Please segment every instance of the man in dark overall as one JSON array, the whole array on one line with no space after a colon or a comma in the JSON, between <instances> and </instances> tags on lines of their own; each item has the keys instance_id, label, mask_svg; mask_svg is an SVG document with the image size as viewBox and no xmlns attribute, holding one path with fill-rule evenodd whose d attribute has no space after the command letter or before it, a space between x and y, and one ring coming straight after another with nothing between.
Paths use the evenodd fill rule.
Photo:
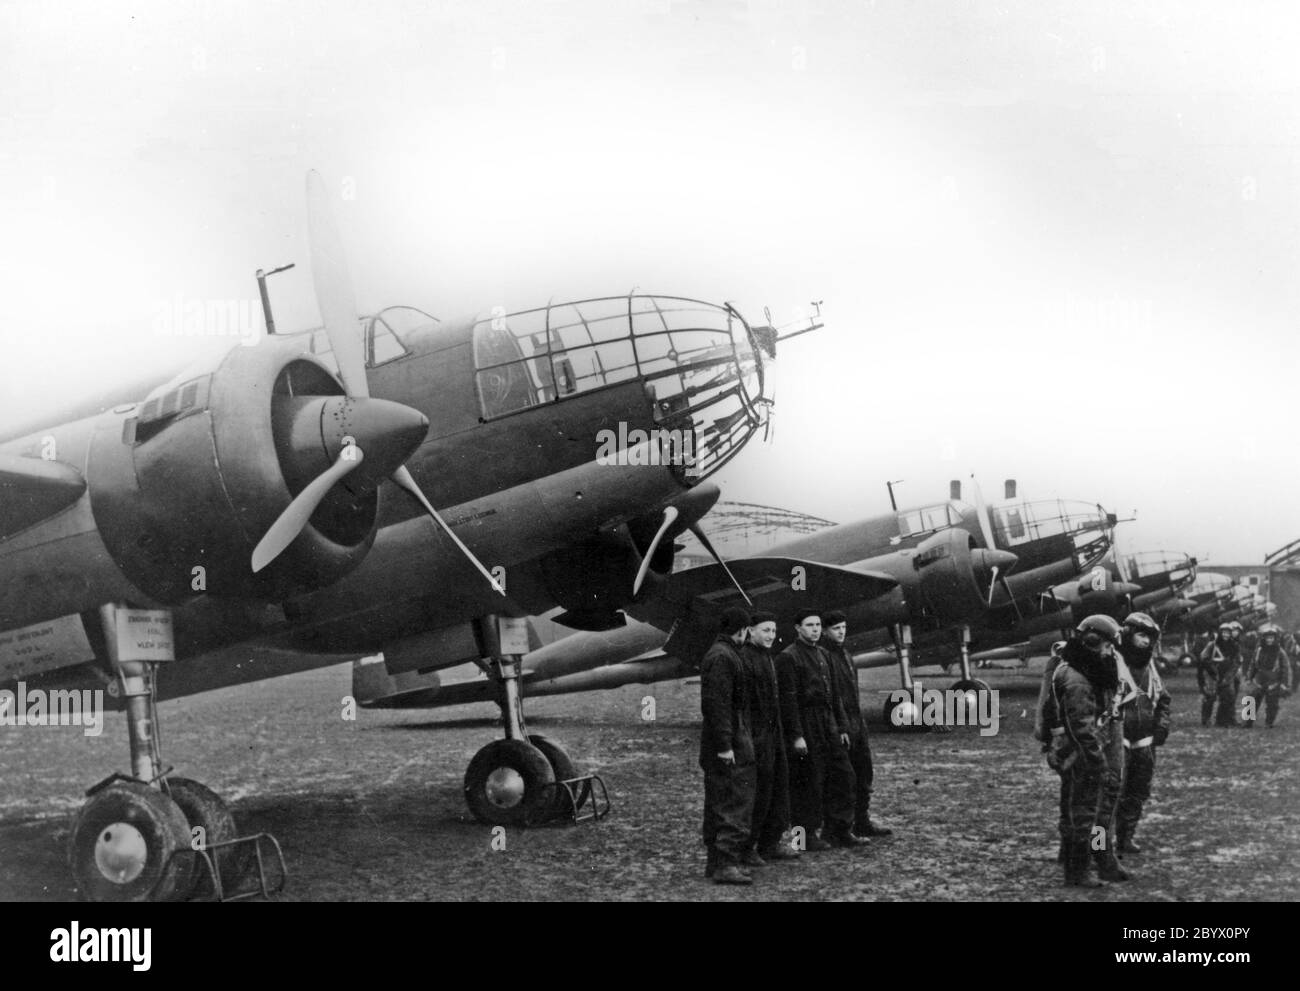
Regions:
<instances>
[{"instance_id":1,"label":"man in dark overall","mask_svg":"<svg viewBox=\"0 0 1300 991\"><path fill-rule=\"evenodd\" d=\"M1291 693L1291 660L1282 644L1282 630L1276 624L1268 623L1260 629L1256 652L1248 659L1244 672L1245 681L1249 684L1251 704L1243 723L1246 728L1252 728L1261 702L1265 705L1266 719L1266 728L1273 728L1278 712L1280 701Z\"/></svg>"},{"instance_id":2,"label":"man in dark overall","mask_svg":"<svg viewBox=\"0 0 1300 991\"><path fill-rule=\"evenodd\" d=\"M823 615L823 636L821 644L830 657L832 677L848 723L849 742L848 753L855 778L855 812L853 833L861 837L877 837L890 835L892 830L874 823L869 816L873 782L873 765L866 721L861 709L858 673L844 644L847 636L847 623L845 614L838 611L829 611Z\"/></svg>"},{"instance_id":3,"label":"man in dark overall","mask_svg":"<svg viewBox=\"0 0 1300 991\"><path fill-rule=\"evenodd\" d=\"M1123 710L1124 742L1124 773L1116 819L1117 855L1138 854L1142 850L1132 839L1146 802L1149 798L1156 765L1156 748L1164 744L1169 732L1171 699L1152 660L1161 631L1159 626L1147 613L1133 612L1123 622L1120 651L1134 684L1136 696Z\"/></svg>"},{"instance_id":4,"label":"man in dark overall","mask_svg":"<svg viewBox=\"0 0 1300 991\"><path fill-rule=\"evenodd\" d=\"M833 681L826 652L817 645L821 634L820 611L806 608L796 614L796 640L777 656L777 670L780 687L782 725L789 745L792 823L803 829L805 848L812 853L835 846L856 846L868 842L852 832L854 809L853 769L846 752L849 740L847 720Z\"/></svg>"},{"instance_id":5,"label":"man in dark overall","mask_svg":"<svg viewBox=\"0 0 1300 991\"><path fill-rule=\"evenodd\" d=\"M1240 626L1231 620L1220 624L1216 639L1207 644L1200 656L1197 669L1198 685L1203 696L1201 714L1202 726L1209 726L1212 714L1215 718L1215 725L1221 727L1235 727L1234 709L1239 685L1240 650L1236 634ZM1216 701L1219 709L1215 715Z\"/></svg>"},{"instance_id":6,"label":"man in dark overall","mask_svg":"<svg viewBox=\"0 0 1300 991\"><path fill-rule=\"evenodd\" d=\"M751 884L752 878L739 864L750 842L756 779L747 678L739 650L747 634L749 619L747 611L733 607L723 613L719 635L701 661L701 694L702 728L699 761L704 773L705 794L704 801L703 839L708 852L706 875L719 884Z\"/></svg>"},{"instance_id":7,"label":"man in dark overall","mask_svg":"<svg viewBox=\"0 0 1300 991\"><path fill-rule=\"evenodd\" d=\"M772 613L761 612L751 615L748 640L740 650L749 684L750 714L757 776L752 828L749 846L742 857L742 865L763 866L767 861L797 859L801 854L780 841L790 824L790 797L788 765L779 709L779 688L772 648L777 632L777 619Z\"/></svg>"},{"instance_id":8,"label":"man in dark overall","mask_svg":"<svg viewBox=\"0 0 1300 991\"><path fill-rule=\"evenodd\" d=\"M1119 638L1119 624L1109 617L1102 615L1085 618L1059 653L1061 659L1052 676L1051 699L1045 721L1050 726L1058 722L1064 732L1055 735L1048 763L1063 776L1066 793L1066 844L1064 872L1066 886L1096 887L1099 883L1089 878L1089 860L1095 860L1102 880L1124 880L1128 878L1116 859L1109 832L1122 769L1122 734L1114 713L1115 693L1120 686L1119 671L1113 652Z\"/></svg>"},{"instance_id":9,"label":"man in dark overall","mask_svg":"<svg viewBox=\"0 0 1300 991\"><path fill-rule=\"evenodd\" d=\"M1053 676L1062 659L1062 653L1068 641L1059 641L1053 644L1041 681L1035 723L1034 737L1042 744L1042 752L1046 755L1049 766L1061 776L1058 799L1058 831L1059 843L1057 857L1058 863L1065 864L1069 845L1068 804L1069 794L1067 777L1060 765L1060 753L1064 738L1065 730L1057 712L1053 690Z\"/></svg>"}]
</instances>

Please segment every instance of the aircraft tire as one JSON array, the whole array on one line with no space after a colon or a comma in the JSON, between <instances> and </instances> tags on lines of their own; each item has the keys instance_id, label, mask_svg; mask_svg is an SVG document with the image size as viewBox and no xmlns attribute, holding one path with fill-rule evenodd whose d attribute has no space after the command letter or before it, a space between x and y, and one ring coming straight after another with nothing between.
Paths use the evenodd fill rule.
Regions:
<instances>
[{"instance_id":1,"label":"aircraft tire","mask_svg":"<svg viewBox=\"0 0 1300 991\"><path fill-rule=\"evenodd\" d=\"M92 795L79 811L69 842L69 861L78 888L87 899L96 902L172 901L186 898L192 885L189 858L172 855L189 849L189 828L184 814L175 801L158 790L135 781L117 781Z\"/></svg>"},{"instance_id":2,"label":"aircraft tire","mask_svg":"<svg viewBox=\"0 0 1300 991\"><path fill-rule=\"evenodd\" d=\"M194 838L194 828L201 828L204 842L208 846L236 839L238 835L234 820L225 803L216 793L199 782L184 777L169 777L167 781L171 796L187 819L191 844ZM243 846L225 848L209 856L216 858L221 875L223 894L228 894L237 888L250 869L249 855ZM207 867L200 856L194 855L188 897L207 900L215 896L215 887Z\"/></svg>"},{"instance_id":3,"label":"aircraft tire","mask_svg":"<svg viewBox=\"0 0 1300 991\"><path fill-rule=\"evenodd\" d=\"M466 771L464 786L466 801L473 816L484 824L525 826L544 819L550 810L542 804L554 801L554 788L546 788L556 782L555 772L545 754L532 744L517 740L504 739L492 742L475 754Z\"/></svg>"},{"instance_id":4,"label":"aircraft tire","mask_svg":"<svg viewBox=\"0 0 1300 991\"><path fill-rule=\"evenodd\" d=\"M955 690L962 691L973 690L978 692L991 690L990 685L986 682L980 679L973 679L960 679L950 686L950 690Z\"/></svg>"},{"instance_id":5,"label":"aircraft tire","mask_svg":"<svg viewBox=\"0 0 1300 991\"><path fill-rule=\"evenodd\" d=\"M1190 653L1183 653L1178 659L1177 666L1180 668L1188 668L1193 667L1196 663L1196 658Z\"/></svg>"},{"instance_id":6,"label":"aircraft tire","mask_svg":"<svg viewBox=\"0 0 1300 991\"><path fill-rule=\"evenodd\" d=\"M551 767L556 782L578 778L578 773L566 751L558 744L544 736L536 735L529 735L528 739L531 744L543 753ZM567 811L568 802L563 788L554 789L555 797L554 810L558 813Z\"/></svg>"},{"instance_id":7,"label":"aircraft tire","mask_svg":"<svg viewBox=\"0 0 1300 991\"><path fill-rule=\"evenodd\" d=\"M914 725L910 724L904 725L895 724L892 717L894 709L899 705L903 704L903 700L896 700L891 693L884 703L882 712L885 729L890 732L899 733L908 733L925 732L928 728L921 724ZM911 704L909 699L908 704Z\"/></svg>"}]
</instances>

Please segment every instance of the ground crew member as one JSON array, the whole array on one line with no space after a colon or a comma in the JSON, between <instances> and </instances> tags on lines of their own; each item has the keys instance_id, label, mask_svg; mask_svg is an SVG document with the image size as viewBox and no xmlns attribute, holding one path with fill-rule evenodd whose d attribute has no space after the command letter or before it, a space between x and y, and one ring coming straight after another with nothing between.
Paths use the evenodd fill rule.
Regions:
<instances>
[{"instance_id":1,"label":"ground crew member","mask_svg":"<svg viewBox=\"0 0 1300 991\"><path fill-rule=\"evenodd\" d=\"M830 656L832 677L848 722L849 736L848 754L855 778L855 811L853 833L859 837L888 836L893 831L871 821L870 810L873 781L873 764L865 717L861 711L858 671L844 645L847 635L847 619L843 612L829 611L823 615L823 636L821 644Z\"/></svg>"},{"instance_id":2,"label":"ground crew member","mask_svg":"<svg viewBox=\"0 0 1300 991\"><path fill-rule=\"evenodd\" d=\"M868 842L852 833L854 809L853 772L847 750L849 739L847 719L830 673L829 657L818 645L822 627L819 610L805 609L796 614L796 639L777 656L777 669L781 702L781 720L789 747L792 824L803 828L805 849L813 853L834 846L854 846Z\"/></svg>"},{"instance_id":3,"label":"ground crew member","mask_svg":"<svg viewBox=\"0 0 1300 991\"><path fill-rule=\"evenodd\" d=\"M1107 810L1104 793L1110 790L1106 780L1121 775L1122 741L1117 747L1111 740L1122 738L1115 725L1116 692L1120 687L1119 670L1113 653L1120 634L1118 623L1106 615L1086 617L1076 629L1076 634L1060 650L1060 661L1052 675L1050 696L1044 715L1045 726L1053 728L1058 724L1064 732L1054 735L1048 764L1062 774L1066 791L1066 844L1064 872L1065 885L1095 887L1098 883L1089 877L1089 859L1095 859L1102 880L1124 880L1128 877L1116 860L1108 834L1113 798Z\"/></svg>"},{"instance_id":4,"label":"ground crew member","mask_svg":"<svg viewBox=\"0 0 1300 991\"><path fill-rule=\"evenodd\" d=\"M756 781L755 757L750 722L748 683L739 650L747 634L749 615L745 610L732 606L723 613L719 635L701 661L701 693L702 727L699 762L704 772L705 784L703 839L708 853L706 875L719 884L751 884L753 879L740 866L740 861L750 842Z\"/></svg>"},{"instance_id":5,"label":"ground crew member","mask_svg":"<svg viewBox=\"0 0 1300 991\"><path fill-rule=\"evenodd\" d=\"M1121 794L1116 819L1117 855L1141 853L1133 838L1145 801L1149 800L1156 762L1156 748L1164 744L1170 729L1170 697L1152 659L1160 633L1160 626L1146 613L1134 612L1125 618L1122 629L1120 652L1134 682L1136 697L1123 709L1124 767Z\"/></svg>"},{"instance_id":6,"label":"ground crew member","mask_svg":"<svg viewBox=\"0 0 1300 991\"><path fill-rule=\"evenodd\" d=\"M1278 712L1281 699L1291 694L1291 659L1282 645L1282 630L1275 624L1269 623L1260 629L1258 648L1245 664L1244 677L1249 686L1249 696L1253 701L1253 706L1245 715L1244 724L1245 728L1253 728L1260 704L1264 703L1266 711L1266 728L1273 728Z\"/></svg>"},{"instance_id":7,"label":"ground crew member","mask_svg":"<svg viewBox=\"0 0 1300 991\"><path fill-rule=\"evenodd\" d=\"M1047 757L1049 766L1060 774L1058 829L1059 843L1057 857L1058 863L1065 864L1069 840L1068 811L1068 779L1059 766L1059 758L1054 755L1063 741L1065 730L1056 711L1052 690L1053 676L1062 659L1062 653L1067 641L1057 641L1053 645L1042 677L1036 714L1034 736L1042 745L1042 751Z\"/></svg>"},{"instance_id":8,"label":"ground crew member","mask_svg":"<svg viewBox=\"0 0 1300 991\"><path fill-rule=\"evenodd\" d=\"M790 826L790 799L788 766L785 741L780 718L779 689L772 649L777 631L777 619L772 613L760 612L751 615L747 641L740 650L749 682L750 722L754 745L756 770L756 788L750 842L740 861L744 866L763 866L767 861L797 859L801 854L781 842L784 833Z\"/></svg>"},{"instance_id":9,"label":"ground crew member","mask_svg":"<svg viewBox=\"0 0 1300 991\"><path fill-rule=\"evenodd\" d=\"M1201 714L1202 726L1209 726L1211 715L1215 715L1215 725L1221 727L1236 726L1233 712L1240 683L1239 675L1240 653L1234 630L1235 623L1229 621L1220 624L1216 638L1206 645L1199 658L1197 671L1198 685L1203 696ZM1216 701L1218 705L1217 716L1214 712Z\"/></svg>"}]
</instances>

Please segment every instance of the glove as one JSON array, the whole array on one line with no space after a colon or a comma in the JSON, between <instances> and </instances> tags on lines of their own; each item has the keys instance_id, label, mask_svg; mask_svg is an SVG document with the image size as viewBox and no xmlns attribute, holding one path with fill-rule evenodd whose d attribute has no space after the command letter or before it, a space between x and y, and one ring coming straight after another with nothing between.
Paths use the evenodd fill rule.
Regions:
<instances>
[{"instance_id":1,"label":"glove","mask_svg":"<svg viewBox=\"0 0 1300 991\"><path fill-rule=\"evenodd\" d=\"M1168 727L1160 726L1155 728L1153 735L1153 745L1160 746L1164 744L1168 737L1169 731Z\"/></svg>"}]
</instances>

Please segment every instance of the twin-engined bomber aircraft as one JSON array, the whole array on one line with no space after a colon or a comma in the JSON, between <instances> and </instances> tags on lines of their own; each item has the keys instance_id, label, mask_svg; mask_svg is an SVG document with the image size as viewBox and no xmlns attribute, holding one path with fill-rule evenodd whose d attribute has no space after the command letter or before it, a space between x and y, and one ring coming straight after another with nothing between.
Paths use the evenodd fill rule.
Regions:
<instances>
[{"instance_id":1,"label":"twin-engined bomber aircraft","mask_svg":"<svg viewBox=\"0 0 1300 991\"><path fill-rule=\"evenodd\" d=\"M479 818L519 821L574 770L560 746L526 732L518 680L522 617L562 607L572 627L603 630L619 622L639 583L651 594L671 571L673 538L698 525L720 493L706 478L736 455L768 418L763 374L780 338L822 326L816 317L784 336L771 326L751 326L733 306L636 292L443 323L404 306L360 322L324 183L308 174L313 279L324 326L322 332L267 336L145 391L125 391L111 409L42 425L0 441L0 689L105 689L127 712L132 773L101 783L80 811L69 850L80 891L95 900L179 900L210 883L190 849L191 826L203 826L210 843L234 838L234 824L221 799L196 781L168 775L155 731L156 700L382 652L414 671L480 660L501 686L506 736L479 750L466 773L466 799ZM216 858L222 874L237 858L227 849Z\"/></svg>"}]
</instances>

